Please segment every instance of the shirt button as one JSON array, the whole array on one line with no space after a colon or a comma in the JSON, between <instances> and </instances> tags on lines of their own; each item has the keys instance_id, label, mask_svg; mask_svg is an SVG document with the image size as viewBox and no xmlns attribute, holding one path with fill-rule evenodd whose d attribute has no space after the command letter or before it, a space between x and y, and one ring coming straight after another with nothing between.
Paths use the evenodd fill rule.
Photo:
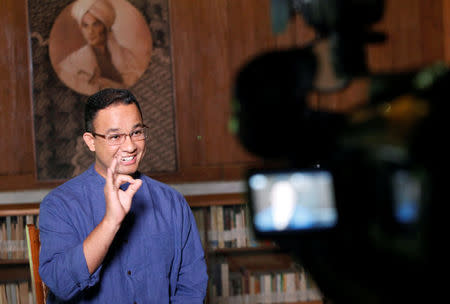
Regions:
<instances>
[{"instance_id":1,"label":"shirt button","mask_svg":"<svg viewBox=\"0 0 450 304\"><path fill-rule=\"evenodd\" d=\"M128 273L126 274L131 275L131 271L130 270L126 272Z\"/></svg>"}]
</instances>

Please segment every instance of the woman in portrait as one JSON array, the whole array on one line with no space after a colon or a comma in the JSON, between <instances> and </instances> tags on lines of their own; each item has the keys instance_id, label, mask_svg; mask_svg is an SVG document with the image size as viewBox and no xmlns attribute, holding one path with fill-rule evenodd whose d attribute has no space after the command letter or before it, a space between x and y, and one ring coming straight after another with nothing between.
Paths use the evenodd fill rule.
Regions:
<instances>
[{"instance_id":1,"label":"woman in portrait","mask_svg":"<svg viewBox=\"0 0 450 304\"><path fill-rule=\"evenodd\" d=\"M114 88L126 88L131 86L138 80L139 76L136 60L132 52L118 43L111 29L114 23L116 15L114 8L108 0L78 0L72 5L71 14L76 21L86 42L86 44L69 55L58 64L57 69L57 73L63 82L68 86L83 94L88 95L92 94L103 88L109 87Z\"/></svg>"}]
</instances>

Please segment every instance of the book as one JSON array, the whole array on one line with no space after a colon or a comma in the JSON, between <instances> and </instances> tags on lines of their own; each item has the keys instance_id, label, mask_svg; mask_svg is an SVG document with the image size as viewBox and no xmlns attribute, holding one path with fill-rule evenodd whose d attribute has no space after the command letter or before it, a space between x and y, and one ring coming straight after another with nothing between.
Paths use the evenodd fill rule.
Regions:
<instances>
[{"instance_id":1,"label":"book","mask_svg":"<svg viewBox=\"0 0 450 304\"><path fill-rule=\"evenodd\" d=\"M218 248L218 244L217 217L217 206L211 206L209 209L209 218L208 216L209 221L207 226L208 228L208 240L210 248Z\"/></svg>"},{"instance_id":2,"label":"book","mask_svg":"<svg viewBox=\"0 0 450 304\"><path fill-rule=\"evenodd\" d=\"M0 284L0 303L6 303L4 304L8 303L7 301L7 297L6 284Z\"/></svg>"},{"instance_id":3,"label":"book","mask_svg":"<svg viewBox=\"0 0 450 304\"><path fill-rule=\"evenodd\" d=\"M243 282L241 273L237 272L229 272L229 296L240 296L244 294Z\"/></svg>"},{"instance_id":4,"label":"book","mask_svg":"<svg viewBox=\"0 0 450 304\"><path fill-rule=\"evenodd\" d=\"M24 259L26 250L25 241L26 237L25 232L25 220L24 216L17 216L16 231L16 241L17 245L16 254L16 258L20 259Z\"/></svg>"},{"instance_id":5,"label":"book","mask_svg":"<svg viewBox=\"0 0 450 304\"><path fill-rule=\"evenodd\" d=\"M11 240L12 242L12 218L11 216L7 216L6 219L6 234L7 248L6 250L7 254L7 258L9 259L13 258L13 249L11 245L12 244Z\"/></svg>"},{"instance_id":6,"label":"book","mask_svg":"<svg viewBox=\"0 0 450 304\"><path fill-rule=\"evenodd\" d=\"M29 302L29 294L30 290L28 281L23 281L18 283L18 296L20 303L21 304L31 304L33 303Z\"/></svg>"},{"instance_id":7,"label":"book","mask_svg":"<svg viewBox=\"0 0 450 304\"><path fill-rule=\"evenodd\" d=\"M256 293L256 287L255 276L253 275L249 275L249 294L251 295L255 295Z\"/></svg>"},{"instance_id":8,"label":"book","mask_svg":"<svg viewBox=\"0 0 450 304\"><path fill-rule=\"evenodd\" d=\"M224 219L223 206L219 205L220 206L216 206L216 216L217 230L218 244L218 248L223 248L225 247L224 242Z\"/></svg>"},{"instance_id":9,"label":"book","mask_svg":"<svg viewBox=\"0 0 450 304\"><path fill-rule=\"evenodd\" d=\"M294 302L297 300L296 296L295 277L295 273L293 272L286 272L284 277L285 277L286 284L285 293L285 301L288 302Z\"/></svg>"},{"instance_id":10,"label":"book","mask_svg":"<svg viewBox=\"0 0 450 304\"><path fill-rule=\"evenodd\" d=\"M8 248L7 244L8 242L6 226L6 217L0 217L0 259L7 259L8 257L8 253L7 248Z\"/></svg>"},{"instance_id":11,"label":"book","mask_svg":"<svg viewBox=\"0 0 450 304\"><path fill-rule=\"evenodd\" d=\"M195 208L191 211L193 211L193 213L196 224L199 234L202 245L202 246L205 250L206 246L205 227L205 209L203 208Z\"/></svg>"},{"instance_id":12,"label":"book","mask_svg":"<svg viewBox=\"0 0 450 304\"><path fill-rule=\"evenodd\" d=\"M35 224L34 216L31 214L27 215L26 216L26 222L27 226L29 224Z\"/></svg>"},{"instance_id":13,"label":"book","mask_svg":"<svg viewBox=\"0 0 450 304\"><path fill-rule=\"evenodd\" d=\"M272 292L272 282L271 275L270 273L266 273L261 275L261 292L266 295L270 295Z\"/></svg>"},{"instance_id":14,"label":"book","mask_svg":"<svg viewBox=\"0 0 450 304\"><path fill-rule=\"evenodd\" d=\"M232 218L231 220L233 210L230 206L226 206L223 208L224 226L224 230L223 234L224 242L224 248L232 248L232 238L233 240L232 231Z\"/></svg>"},{"instance_id":15,"label":"book","mask_svg":"<svg viewBox=\"0 0 450 304\"><path fill-rule=\"evenodd\" d=\"M226 263L221 263L220 268L221 266L221 288L222 294L220 294L224 297L228 297L230 295L229 290L229 271L228 264Z\"/></svg>"},{"instance_id":16,"label":"book","mask_svg":"<svg viewBox=\"0 0 450 304\"><path fill-rule=\"evenodd\" d=\"M7 285L6 283L6 290L7 302L5 303L9 303L13 304L17 303L16 290L16 284L12 283L8 283Z\"/></svg>"}]
</instances>

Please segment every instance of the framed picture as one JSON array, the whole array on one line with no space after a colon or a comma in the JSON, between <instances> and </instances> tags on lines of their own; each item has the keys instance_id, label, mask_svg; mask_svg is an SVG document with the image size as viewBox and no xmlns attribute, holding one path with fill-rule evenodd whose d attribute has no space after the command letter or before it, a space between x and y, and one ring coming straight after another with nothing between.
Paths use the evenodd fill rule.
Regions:
<instances>
[{"instance_id":1,"label":"framed picture","mask_svg":"<svg viewBox=\"0 0 450 304\"><path fill-rule=\"evenodd\" d=\"M38 180L61 180L70 178L86 170L94 161L94 156L85 145L82 136L84 132L84 105L88 96L103 88L128 88L137 98L142 109L145 124L150 127L150 142L140 168L142 172L174 172L177 167L177 155L175 133L175 115L170 37L169 5L167 0L77 0L73 1L63 0L28 0L28 7L33 71L32 80L35 150Z\"/></svg>"}]
</instances>

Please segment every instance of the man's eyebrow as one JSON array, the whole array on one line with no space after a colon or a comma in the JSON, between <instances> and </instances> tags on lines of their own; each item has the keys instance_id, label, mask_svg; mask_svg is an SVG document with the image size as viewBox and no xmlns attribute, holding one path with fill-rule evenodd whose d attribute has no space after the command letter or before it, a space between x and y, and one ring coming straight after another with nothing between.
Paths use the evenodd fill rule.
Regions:
<instances>
[{"instance_id":1,"label":"man's eyebrow","mask_svg":"<svg viewBox=\"0 0 450 304\"><path fill-rule=\"evenodd\" d=\"M112 128L108 129L105 133L115 132L119 132L122 130L119 128ZM139 127L143 127L145 125L142 123L138 123L136 124L132 127L132 131L133 130Z\"/></svg>"},{"instance_id":2,"label":"man's eyebrow","mask_svg":"<svg viewBox=\"0 0 450 304\"><path fill-rule=\"evenodd\" d=\"M115 132L119 132L120 130L120 128L109 128L111 129L107 129L105 133Z\"/></svg>"},{"instance_id":3,"label":"man's eyebrow","mask_svg":"<svg viewBox=\"0 0 450 304\"><path fill-rule=\"evenodd\" d=\"M144 125L142 122L140 123L138 123L134 125L132 129L134 129L138 127L143 127Z\"/></svg>"}]
</instances>

